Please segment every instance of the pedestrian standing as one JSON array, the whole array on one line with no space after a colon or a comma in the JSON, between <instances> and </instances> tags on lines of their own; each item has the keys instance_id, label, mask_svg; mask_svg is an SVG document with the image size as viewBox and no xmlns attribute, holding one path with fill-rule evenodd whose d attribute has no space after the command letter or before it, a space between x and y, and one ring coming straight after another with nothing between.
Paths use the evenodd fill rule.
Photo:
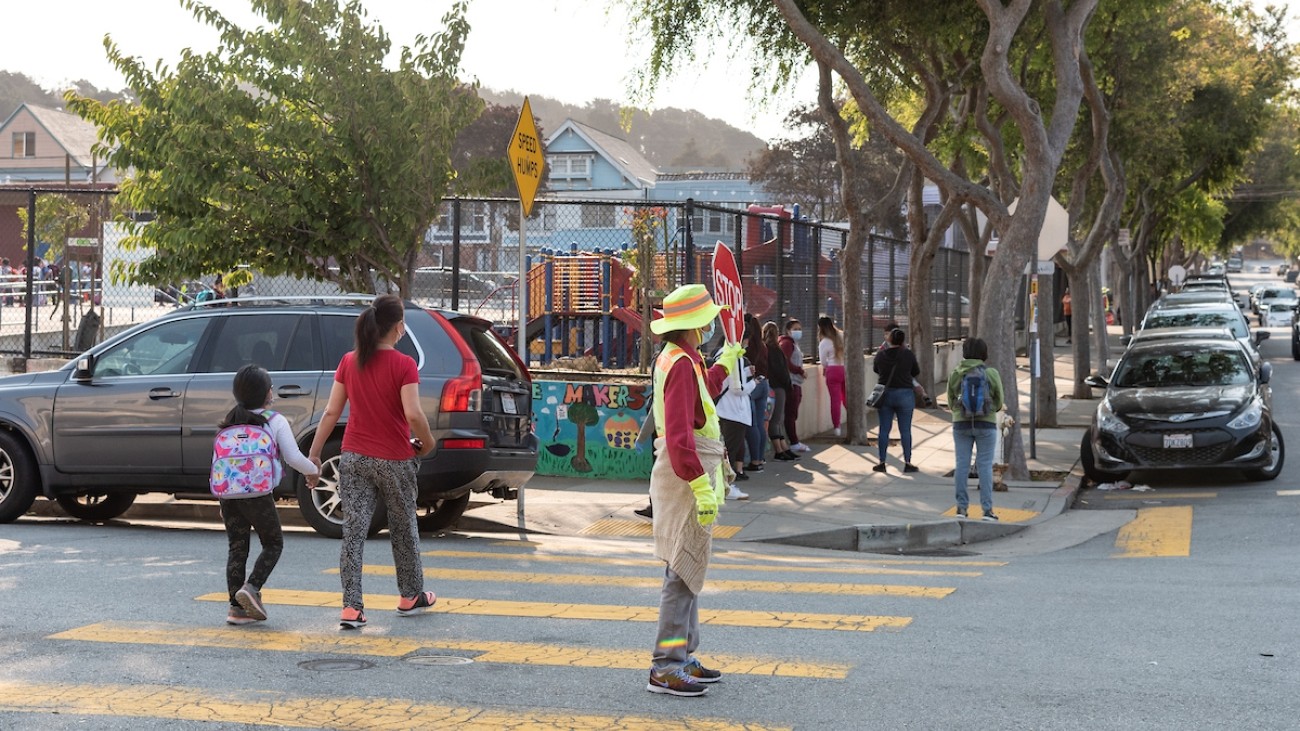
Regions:
<instances>
[{"instance_id":1,"label":"pedestrian standing","mask_svg":"<svg viewBox=\"0 0 1300 731\"><path fill-rule=\"evenodd\" d=\"M974 447L983 519L987 521L998 521L992 506L993 479L992 468L995 458L998 413L1004 405L1004 391L998 370L986 365L988 354L987 344L980 338L970 338L963 342L963 359L949 376L947 386L948 402L953 414L953 436L955 451L955 480L956 510L958 517L967 518L968 502L967 486L972 452Z\"/></svg>"},{"instance_id":2,"label":"pedestrian standing","mask_svg":"<svg viewBox=\"0 0 1300 731\"><path fill-rule=\"evenodd\" d=\"M767 412L771 391L768 373L768 351L762 339L761 327L756 317L751 314L745 314L745 336L742 343L746 349L746 356L754 370L755 389L750 393L751 421L747 436L748 460L744 468L749 472L758 472L764 469L766 450L768 440L767 419Z\"/></svg>"},{"instance_id":3,"label":"pedestrian standing","mask_svg":"<svg viewBox=\"0 0 1300 731\"><path fill-rule=\"evenodd\" d=\"M382 499L387 509L389 533L400 596L396 612L404 617L431 607L437 599L433 591L425 591L416 512L418 458L433 450L433 436L419 399L419 374L415 360L394 348L405 333L403 300L394 295L381 295L355 319L355 349L343 356L308 456L319 467L322 452L346 406L351 405L342 444L338 488L345 515L340 555L340 574L343 591L342 628L355 629L366 625L362 587L363 549L377 501ZM314 488L317 480L308 478L308 486Z\"/></svg>"},{"instance_id":4,"label":"pedestrian standing","mask_svg":"<svg viewBox=\"0 0 1300 731\"><path fill-rule=\"evenodd\" d=\"M846 370L844 364L844 352L843 335L830 317L824 316L818 319L818 354L829 396L830 414L835 436L841 436L841 411L845 401Z\"/></svg>"},{"instance_id":5,"label":"pedestrian standing","mask_svg":"<svg viewBox=\"0 0 1300 731\"><path fill-rule=\"evenodd\" d=\"M879 463L872 468L875 472L885 473L887 452L893 423L897 419L904 463L903 473L917 472L918 468L911 463L912 442L911 423L916 400L912 382L921 372L916 357L904 344L906 334L900 329L894 329L890 334L887 347L876 354L872 368L886 388L878 408L880 421L878 440Z\"/></svg>"},{"instance_id":6,"label":"pedestrian standing","mask_svg":"<svg viewBox=\"0 0 1300 731\"><path fill-rule=\"evenodd\" d=\"M751 403L749 395L755 388L752 366L742 357L736 367L723 384L723 391L715 404L728 460L735 474L732 482L728 484L726 500L746 500L750 497L736 486L735 481L746 481L750 478L744 472L748 430L752 419ZM722 354L721 349L717 354L718 359Z\"/></svg>"},{"instance_id":7,"label":"pedestrian standing","mask_svg":"<svg viewBox=\"0 0 1300 731\"><path fill-rule=\"evenodd\" d=\"M301 453L286 417L268 409L273 399L271 376L263 368L250 364L241 368L233 379L232 390L236 403L219 425L210 478L211 491L217 495L228 541L227 584L230 602L226 622L232 625L245 625L268 618L260 592L278 562L283 549L282 531L273 493L282 472L279 459L309 478L319 476L319 468ZM252 572L246 575L251 535L255 529L261 548ZM254 427L250 429L230 429L239 426Z\"/></svg>"},{"instance_id":8,"label":"pedestrian standing","mask_svg":"<svg viewBox=\"0 0 1300 731\"><path fill-rule=\"evenodd\" d=\"M785 403L792 386L787 357L780 347L778 341L778 328L775 322L769 321L762 326L763 340L768 352L768 367L769 383L773 393L773 406L769 422L768 434L773 446L775 459L785 461L798 460L800 456L791 450L785 428Z\"/></svg>"},{"instance_id":9,"label":"pedestrian standing","mask_svg":"<svg viewBox=\"0 0 1300 731\"><path fill-rule=\"evenodd\" d=\"M798 344L803 335L801 322L792 318L786 322L784 333L777 343L785 355L791 378L791 385L786 401L784 412L784 423L786 435L791 444L791 451L795 453L807 452L811 449L800 442L797 429L797 420L802 398L802 385L804 381L805 373L803 366L803 353Z\"/></svg>"},{"instance_id":10,"label":"pedestrian standing","mask_svg":"<svg viewBox=\"0 0 1300 731\"><path fill-rule=\"evenodd\" d=\"M1072 342L1072 299L1068 287L1065 289L1061 300L1063 317L1065 322L1067 333L1067 344Z\"/></svg>"},{"instance_id":11,"label":"pedestrian standing","mask_svg":"<svg viewBox=\"0 0 1300 731\"><path fill-rule=\"evenodd\" d=\"M699 643L698 597L703 587L711 552L712 528L726 483L725 452L714 398L719 395L730 372L736 371L743 348L738 344L725 345L717 363L706 370L696 347L707 340L720 309L702 284L682 286L664 298L663 317L650 323L652 331L661 336L666 343L655 363L654 388L657 397L653 406L657 432L656 457L650 480L650 491L655 510L654 526L655 556L666 563L659 610L658 632L646 691L681 696L704 696L708 684L720 680L721 672L705 668L694 655Z\"/></svg>"}]
</instances>

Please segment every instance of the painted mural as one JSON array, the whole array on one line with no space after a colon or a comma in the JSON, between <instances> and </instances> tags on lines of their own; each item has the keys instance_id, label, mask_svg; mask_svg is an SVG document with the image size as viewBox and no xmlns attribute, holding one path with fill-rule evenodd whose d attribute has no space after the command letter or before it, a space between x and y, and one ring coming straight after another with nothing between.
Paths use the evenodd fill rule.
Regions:
<instances>
[{"instance_id":1,"label":"painted mural","mask_svg":"<svg viewBox=\"0 0 1300 731\"><path fill-rule=\"evenodd\" d=\"M652 450L649 445L638 451L636 439L646 414L651 388L650 384L599 384L575 382L533 381L533 411L536 431L540 444L537 474L546 475L614 479L648 479L653 461Z\"/></svg>"}]
</instances>

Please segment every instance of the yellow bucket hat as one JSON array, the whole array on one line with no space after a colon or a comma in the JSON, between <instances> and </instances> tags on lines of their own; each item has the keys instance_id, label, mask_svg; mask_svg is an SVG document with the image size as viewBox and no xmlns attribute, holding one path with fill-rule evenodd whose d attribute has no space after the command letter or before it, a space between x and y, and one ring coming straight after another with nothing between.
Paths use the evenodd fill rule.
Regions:
<instances>
[{"instance_id":1,"label":"yellow bucket hat","mask_svg":"<svg viewBox=\"0 0 1300 731\"><path fill-rule=\"evenodd\" d=\"M705 327L718 315L722 308L714 302L706 287L702 284L688 284L680 287L672 292L664 299L662 311L663 317L652 321L651 326L652 332L659 335L678 330L686 330Z\"/></svg>"}]
</instances>

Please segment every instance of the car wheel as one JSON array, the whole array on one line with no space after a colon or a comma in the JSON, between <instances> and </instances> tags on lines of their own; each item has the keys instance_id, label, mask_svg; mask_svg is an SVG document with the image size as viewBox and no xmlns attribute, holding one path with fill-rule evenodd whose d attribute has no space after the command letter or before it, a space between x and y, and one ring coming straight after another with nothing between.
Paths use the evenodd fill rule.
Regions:
<instances>
[{"instance_id":1,"label":"car wheel","mask_svg":"<svg viewBox=\"0 0 1300 731\"><path fill-rule=\"evenodd\" d=\"M431 506L428 512L419 516L418 523L420 532L437 532L445 530L454 526L466 511L471 497L470 492L458 497L439 500Z\"/></svg>"},{"instance_id":2,"label":"car wheel","mask_svg":"<svg viewBox=\"0 0 1300 731\"><path fill-rule=\"evenodd\" d=\"M1091 431L1085 431L1080 447L1080 457L1081 465L1086 477L1093 482L1098 484L1117 481L1127 476L1128 472L1111 472L1102 470L1097 467L1091 444Z\"/></svg>"},{"instance_id":3,"label":"car wheel","mask_svg":"<svg viewBox=\"0 0 1300 731\"><path fill-rule=\"evenodd\" d=\"M16 438L7 432L0 430L0 523L12 522L29 510L38 492L38 481L34 461L24 445Z\"/></svg>"},{"instance_id":4,"label":"car wheel","mask_svg":"<svg viewBox=\"0 0 1300 731\"><path fill-rule=\"evenodd\" d=\"M341 455L341 440L332 440L326 444L322 451L321 475L315 488L308 488L304 479L298 478L296 492L301 513L314 530L327 537L338 539L343 536L344 509L339 489L339 467ZM373 537L385 527L387 521L385 505L378 499L367 537Z\"/></svg>"},{"instance_id":5,"label":"car wheel","mask_svg":"<svg viewBox=\"0 0 1300 731\"><path fill-rule=\"evenodd\" d=\"M1272 436L1271 459L1269 465L1263 468L1249 470L1245 472L1246 477L1253 481L1269 481L1278 477L1283 468L1285 453L1284 443L1281 431L1276 422L1271 425Z\"/></svg>"},{"instance_id":6,"label":"car wheel","mask_svg":"<svg viewBox=\"0 0 1300 731\"><path fill-rule=\"evenodd\" d=\"M107 494L87 494L56 497L56 502L69 516L88 522L104 522L119 516L131 507L136 498L136 494L115 492Z\"/></svg>"}]
</instances>

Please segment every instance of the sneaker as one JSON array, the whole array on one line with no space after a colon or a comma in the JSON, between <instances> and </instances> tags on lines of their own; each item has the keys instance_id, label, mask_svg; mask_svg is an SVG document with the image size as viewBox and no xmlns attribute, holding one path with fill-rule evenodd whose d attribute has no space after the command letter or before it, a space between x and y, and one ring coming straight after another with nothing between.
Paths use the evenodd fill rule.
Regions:
<instances>
[{"instance_id":1,"label":"sneaker","mask_svg":"<svg viewBox=\"0 0 1300 731\"><path fill-rule=\"evenodd\" d=\"M652 505L649 505L643 509L639 509L632 511L636 514L647 519L653 519L653 514Z\"/></svg>"},{"instance_id":2,"label":"sneaker","mask_svg":"<svg viewBox=\"0 0 1300 731\"><path fill-rule=\"evenodd\" d=\"M707 686L688 675L684 668L679 667L660 671L652 669L645 689L652 693L689 697L702 696L708 692Z\"/></svg>"},{"instance_id":3,"label":"sneaker","mask_svg":"<svg viewBox=\"0 0 1300 731\"><path fill-rule=\"evenodd\" d=\"M905 463L903 469L903 473L914 473L919 472L919 468L913 464L909 463Z\"/></svg>"},{"instance_id":4,"label":"sneaker","mask_svg":"<svg viewBox=\"0 0 1300 731\"><path fill-rule=\"evenodd\" d=\"M967 508L961 507L956 509L956 517L963 519L968 518L968 512Z\"/></svg>"},{"instance_id":5,"label":"sneaker","mask_svg":"<svg viewBox=\"0 0 1300 731\"><path fill-rule=\"evenodd\" d=\"M798 456L788 451L784 451L773 456L775 459L783 461L792 461L798 459Z\"/></svg>"},{"instance_id":6,"label":"sneaker","mask_svg":"<svg viewBox=\"0 0 1300 731\"><path fill-rule=\"evenodd\" d=\"M401 598L398 603L397 614L401 616L410 616L420 613L424 610L432 607L436 602L436 594L431 591L425 591L420 594L411 598Z\"/></svg>"},{"instance_id":7,"label":"sneaker","mask_svg":"<svg viewBox=\"0 0 1300 731\"><path fill-rule=\"evenodd\" d=\"M985 511L982 517L982 521L996 522L1000 519L991 511Z\"/></svg>"},{"instance_id":8,"label":"sneaker","mask_svg":"<svg viewBox=\"0 0 1300 731\"><path fill-rule=\"evenodd\" d=\"M811 448L807 446L802 443L797 443L791 446L791 451L801 453L806 453L811 451Z\"/></svg>"},{"instance_id":9,"label":"sneaker","mask_svg":"<svg viewBox=\"0 0 1300 731\"><path fill-rule=\"evenodd\" d=\"M260 620L250 616L244 608L239 606L231 606L229 609L226 623L230 625L241 626L254 623Z\"/></svg>"},{"instance_id":10,"label":"sneaker","mask_svg":"<svg viewBox=\"0 0 1300 731\"><path fill-rule=\"evenodd\" d=\"M268 618L258 590L246 583L236 592L235 599L248 615L256 620L264 620Z\"/></svg>"},{"instance_id":11,"label":"sneaker","mask_svg":"<svg viewBox=\"0 0 1300 731\"><path fill-rule=\"evenodd\" d=\"M763 463L755 463L751 462L745 466L745 470L749 472L759 472L763 471L764 467Z\"/></svg>"},{"instance_id":12,"label":"sneaker","mask_svg":"<svg viewBox=\"0 0 1300 731\"><path fill-rule=\"evenodd\" d=\"M728 492L726 496L727 500L749 500L749 495L741 491L733 484L729 486Z\"/></svg>"},{"instance_id":13,"label":"sneaker","mask_svg":"<svg viewBox=\"0 0 1300 731\"><path fill-rule=\"evenodd\" d=\"M364 626L367 621L363 611L349 607L345 607L341 612L340 626L345 629L358 629Z\"/></svg>"},{"instance_id":14,"label":"sneaker","mask_svg":"<svg viewBox=\"0 0 1300 731\"><path fill-rule=\"evenodd\" d=\"M872 471L880 473L886 473L887 470L887 466L885 462L882 462L872 467Z\"/></svg>"},{"instance_id":15,"label":"sneaker","mask_svg":"<svg viewBox=\"0 0 1300 731\"><path fill-rule=\"evenodd\" d=\"M697 683L702 683L707 684L719 682L722 676L721 672L703 667L697 658L692 657L688 663L682 668L684 672L692 678Z\"/></svg>"},{"instance_id":16,"label":"sneaker","mask_svg":"<svg viewBox=\"0 0 1300 731\"><path fill-rule=\"evenodd\" d=\"M834 430L834 436L838 437L842 436L842 429L839 427L835 427Z\"/></svg>"},{"instance_id":17,"label":"sneaker","mask_svg":"<svg viewBox=\"0 0 1300 731\"><path fill-rule=\"evenodd\" d=\"M738 481L746 481L750 479L745 473L741 472L736 474L735 479Z\"/></svg>"}]
</instances>

